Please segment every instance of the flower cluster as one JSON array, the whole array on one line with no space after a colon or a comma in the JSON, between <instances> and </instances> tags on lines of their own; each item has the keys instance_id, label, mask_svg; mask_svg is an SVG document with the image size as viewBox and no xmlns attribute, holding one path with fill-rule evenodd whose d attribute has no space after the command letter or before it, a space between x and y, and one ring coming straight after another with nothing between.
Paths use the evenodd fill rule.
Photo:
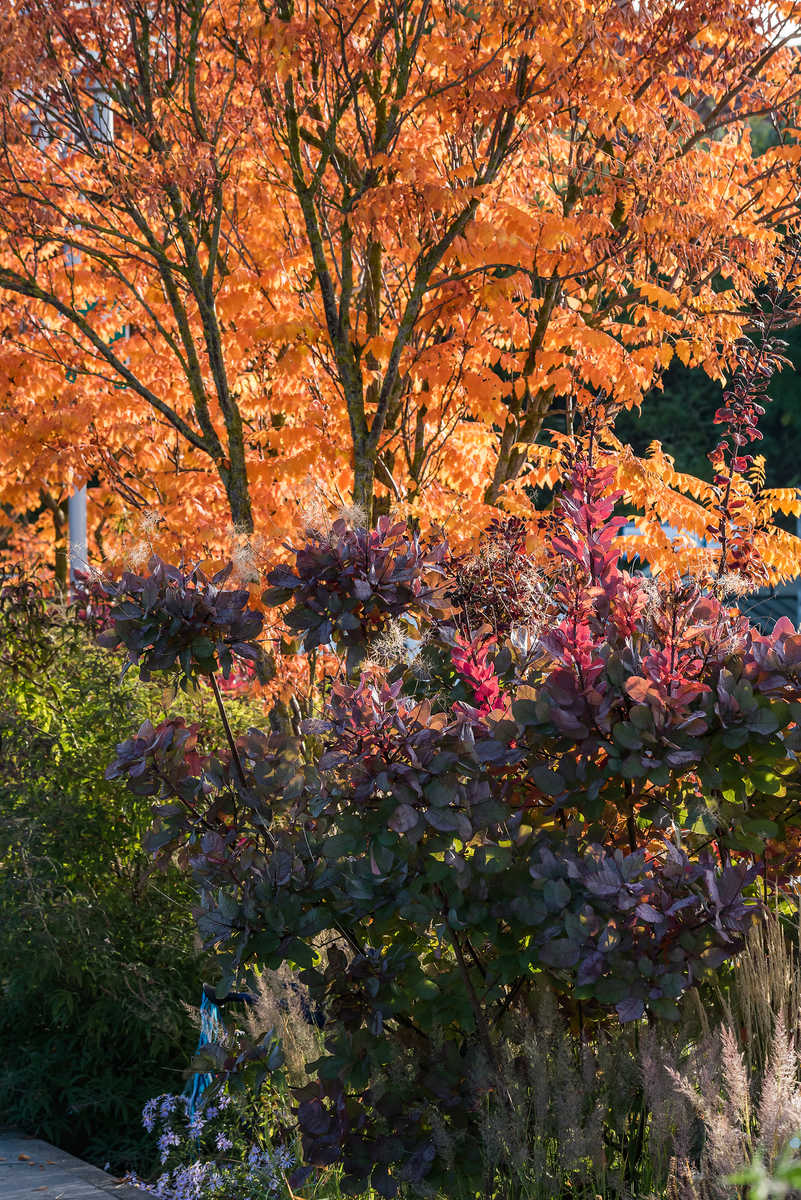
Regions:
<instances>
[{"instance_id":1,"label":"flower cluster","mask_svg":"<svg viewBox=\"0 0 801 1200\"><path fill-rule=\"evenodd\" d=\"M285 1176L295 1165L295 1156L288 1147L281 1145L273 1147L249 1143L244 1136L239 1114L224 1090L202 1108L193 1110L186 1095L165 1094L147 1101L142 1115L143 1125L148 1132L159 1130L158 1145L161 1165L170 1164L154 1181L146 1181L135 1175L130 1175L127 1181L162 1200L224 1200L234 1194L248 1200L271 1195L279 1197L289 1195Z\"/></svg>"}]
</instances>

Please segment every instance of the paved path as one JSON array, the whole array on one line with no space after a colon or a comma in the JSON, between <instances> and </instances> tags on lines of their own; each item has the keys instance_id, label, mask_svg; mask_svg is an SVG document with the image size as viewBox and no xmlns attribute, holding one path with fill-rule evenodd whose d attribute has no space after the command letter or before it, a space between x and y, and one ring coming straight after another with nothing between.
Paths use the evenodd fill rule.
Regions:
<instances>
[{"instance_id":1,"label":"paved path","mask_svg":"<svg viewBox=\"0 0 801 1200\"><path fill-rule=\"evenodd\" d=\"M107 1173L42 1141L10 1131L0 1129L0 1200L112 1200L147 1200L147 1193L129 1185L120 1183Z\"/></svg>"}]
</instances>

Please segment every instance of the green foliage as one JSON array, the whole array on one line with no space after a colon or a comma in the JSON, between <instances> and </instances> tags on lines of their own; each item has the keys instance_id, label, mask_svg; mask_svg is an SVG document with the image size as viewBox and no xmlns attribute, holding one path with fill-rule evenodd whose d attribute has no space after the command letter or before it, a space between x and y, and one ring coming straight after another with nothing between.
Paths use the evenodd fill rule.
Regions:
<instances>
[{"instance_id":1,"label":"green foliage","mask_svg":"<svg viewBox=\"0 0 801 1200\"><path fill-rule=\"evenodd\" d=\"M121 727L159 711L160 691L119 683L121 661L94 647L91 631L70 612L58 611L45 602L34 583L5 586L0 603L0 922L0 1087L2 1119L99 1163L121 1168L148 1164L152 1152L140 1127L139 1113L149 1095L182 1087L182 1075L197 1035L184 1003L196 1003L205 966L194 931L192 890L174 866L156 872L141 848L141 837L150 820L149 805L102 778ZM214 717L196 695L190 711L207 725Z\"/></svg>"},{"instance_id":2,"label":"green foliage","mask_svg":"<svg viewBox=\"0 0 801 1200\"><path fill-rule=\"evenodd\" d=\"M730 1177L729 1182L735 1185L746 1185L748 1200L772 1200L777 1197L785 1197L790 1194L795 1195L801 1190L801 1161L788 1149L770 1171L761 1158L757 1158L746 1168Z\"/></svg>"}]
</instances>

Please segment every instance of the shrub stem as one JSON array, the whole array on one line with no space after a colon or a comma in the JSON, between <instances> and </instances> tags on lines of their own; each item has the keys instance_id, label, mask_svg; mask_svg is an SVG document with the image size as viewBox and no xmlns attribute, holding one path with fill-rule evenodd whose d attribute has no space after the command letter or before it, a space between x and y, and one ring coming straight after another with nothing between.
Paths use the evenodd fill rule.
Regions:
<instances>
[{"instance_id":1,"label":"shrub stem","mask_svg":"<svg viewBox=\"0 0 801 1200\"><path fill-rule=\"evenodd\" d=\"M227 714L215 675L211 673L209 677L229 747L241 787L246 788L245 777L243 767L230 725Z\"/></svg>"}]
</instances>

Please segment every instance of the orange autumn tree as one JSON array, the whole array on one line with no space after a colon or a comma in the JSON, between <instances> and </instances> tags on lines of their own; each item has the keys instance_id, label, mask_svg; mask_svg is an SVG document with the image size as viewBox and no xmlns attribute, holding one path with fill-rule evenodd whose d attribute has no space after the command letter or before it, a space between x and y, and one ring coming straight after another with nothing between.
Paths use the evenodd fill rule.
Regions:
<instances>
[{"instance_id":1,"label":"orange autumn tree","mask_svg":"<svg viewBox=\"0 0 801 1200\"><path fill-rule=\"evenodd\" d=\"M227 524L277 535L291 526L304 493L319 488L327 500L353 500L370 516L390 506L426 523L460 516L461 535L471 536L498 504L515 511L526 504L524 485L555 479L559 451L542 446L544 421L558 413L567 433L601 391L612 405L636 405L676 354L718 376L734 368L734 347L768 277L783 273L788 236L797 222L798 3L765 3L491 2L478 7L436 0L267 2L25 0L4 9L0 101L5 129L0 158L0 260L3 469L6 504L22 507L28 489L59 492L67 460L77 478L97 473L102 504L121 519L127 504L151 505L191 544ZM642 464L612 445L630 500L651 512L646 531L658 550L662 523L700 522L715 499L654 455ZM779 143L760 156L751 149L751 120L775 117ZM796 499L752 494L767 519ZM795 549L783 542L776 570L792 574Z\"/></svg>"}]
</instances>

